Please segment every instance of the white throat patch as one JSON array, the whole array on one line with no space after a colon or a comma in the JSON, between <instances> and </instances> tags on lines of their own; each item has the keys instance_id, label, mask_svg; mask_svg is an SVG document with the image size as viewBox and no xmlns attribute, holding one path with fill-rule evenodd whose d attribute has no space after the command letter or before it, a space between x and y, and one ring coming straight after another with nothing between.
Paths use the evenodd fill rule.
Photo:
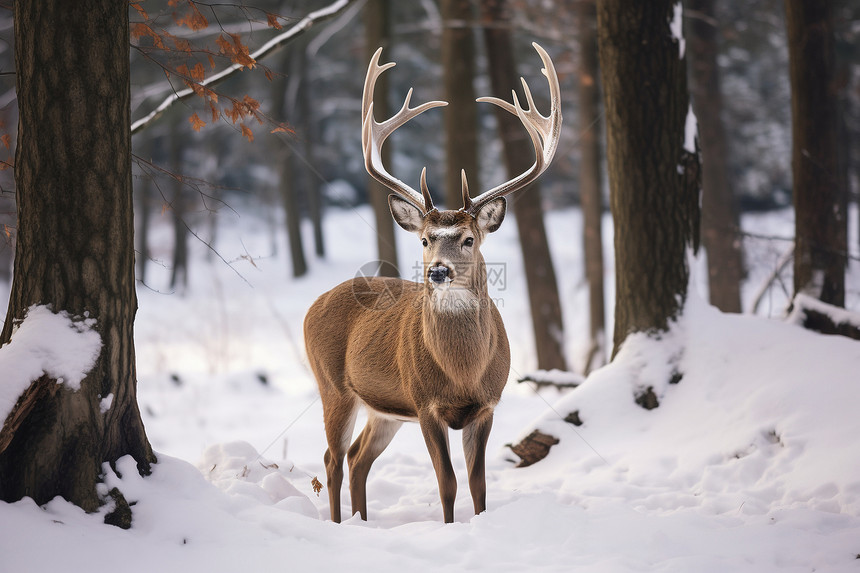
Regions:
<instances>
[{"instance_id":1,"label":"white throat patch","mask_svg":"<svg viewBox=\"0 0 860 573\"><path fill-rule=\"evenodd\" d=\"M431 283L431 302L437 312L456 313L476 309L480 300L477 297L470 289L457 285L450 281L438 285Z\"/></svg>"}]
</instances>

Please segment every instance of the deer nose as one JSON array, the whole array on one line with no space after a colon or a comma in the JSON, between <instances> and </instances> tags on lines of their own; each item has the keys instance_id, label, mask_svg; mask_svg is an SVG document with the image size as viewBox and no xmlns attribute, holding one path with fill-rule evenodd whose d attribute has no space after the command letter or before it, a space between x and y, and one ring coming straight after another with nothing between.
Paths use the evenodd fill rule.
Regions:
<instances>
[{"instance_id":1,"label":"deer nose","mask_svg":"<svg viewBox=\"0 0 860 573\"><path fill-rule=\"evenodd\" d=\"M429 277L430 281L436 284L441 284L445 282L449 279L449 267L439 264L438 264L429 268Z\"/></svg>"}]
</instances>

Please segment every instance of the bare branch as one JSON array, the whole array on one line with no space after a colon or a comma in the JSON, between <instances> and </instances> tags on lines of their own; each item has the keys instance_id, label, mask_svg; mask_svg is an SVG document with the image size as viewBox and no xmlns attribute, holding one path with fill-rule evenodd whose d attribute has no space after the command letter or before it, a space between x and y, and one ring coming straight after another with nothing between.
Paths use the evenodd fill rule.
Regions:
<instances>
[{"instance_id":1,"label":"bare branch","mask_svg":"<svg viewBox=\"0 0 860 573\"><path fill-rule=\"evenodd\" d=\"M253 60L258 61L268 56L309 30L316 24L336 16L343 12L348 6L357 0L337 0L330 5L311 13L288 30L272 39L250 55ZM197 95L194 89L188 88L170 95L154 110L144 117L134 122L131 127L131 134L133 135L147 127L159 117L170 107L176 103ZM245 67L241 64L234 64L197 84L201 89L221 82L235 74Z\"/></svg>"}]
</instances>

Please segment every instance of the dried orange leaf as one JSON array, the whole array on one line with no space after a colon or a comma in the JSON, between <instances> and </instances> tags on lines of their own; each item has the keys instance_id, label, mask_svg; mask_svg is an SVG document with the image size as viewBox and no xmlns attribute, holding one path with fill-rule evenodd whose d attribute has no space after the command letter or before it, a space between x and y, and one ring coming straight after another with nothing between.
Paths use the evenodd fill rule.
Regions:
<instances>
[{"instance_id":1,"label":"dried orange leaf","mask_svg":"<svg viewBox=\"0 0 860 573\"><path fill-rule=\"evenodd\" d=\"M272 27L278 30L282 29L282 25L279 23L277 15L269 13L266 13L268 26Z\"/></svg>"},{"instance_id":2,"label":"dried orange leaf","mask_svg":"<svg viewBox=\"0 0 860 573\"><path fill-rule=\"evenodd\" d=\"M193 131L198 131L207 124L195 113L189 118Z\"/></svg>"},{"instance_id":3,"label":"dried orange leaf","mask_svg":"<svg viewBox=\"0 0 860 573\"><path fill-rule=\"evenodd\" d=\"M243 136L247 138L249 142L253 142L254 138L253 133L251 129L244 125L240 125L241 131Z\"/></svg>"},{"instance_id":4,"label":"dried orange leaf","mask_svg":"<svg viewBox=\"0 0 860 573\"><path fill-rule=\"evenodd\" d=\"M144 20L148 20L148 15L146 11L144 10L140 4L135 2L130 4L132 8L134 8L141 16Z\"/></svg>"}]
</instances>

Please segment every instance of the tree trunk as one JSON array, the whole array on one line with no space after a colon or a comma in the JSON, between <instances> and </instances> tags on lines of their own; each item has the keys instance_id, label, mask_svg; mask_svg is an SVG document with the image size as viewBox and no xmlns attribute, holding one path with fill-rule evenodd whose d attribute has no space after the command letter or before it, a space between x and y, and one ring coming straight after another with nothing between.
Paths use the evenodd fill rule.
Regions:
<instances>
[{"instance_id":1,"label":"tree trunk","mask_svg":"<svg viewBox=\"0 0 860 573\"><path fill-rule=\"evenodd\" d=\"M7 283L11 281L12 277L13 254L15 246L13 229L15 225L14 218L15 209L14 204L14 194L0 190L0 283Z\"/></svg>"},{"instance_id":2,"label":"tree trunk","mask_svg":"<svg viewBox=\"0 0 860 573\"><path fill-rule=\"evenodd\" d=\"M136 400L136 379L133 334L135 307L130 123L129 28L127 3L110 0L83 0L74 3L20 0L15 3L15 51L20 121L15 173L18 197L18 237L12 293L0 344L10 341L14 320L20 320L32 304L50 304L53 310L94 318L104 347L78 392L64 387L33 401L33 410L12 431L12 441L0 455L0 498L10 503L27 495L42 505L58 495L91 512L102 502L96 490L103 464L131 454L144 474L155 459L145 435ZM113 395L111 406L102 414L101 399ZM57 389L56 381L44 376L40 383Z\"/></svg>"},{"instance_id":3,"label":"tree trunk","mask_svg":"<svg viewBox=\"0 0 860 573\"><path fill-rule=\"evenodd\" d=\"M368 197L373 209L375 217L378 255L379 259L378 272L379 276L398 276L398 262L393 220L389 210L387 198L390 190L368 175ZM365 61L369 62L373 54L379 47L388 48L390 44L390 13L389 0L369 0L365 9L366 44ZM387 75L383 74L377 81L374 93L374 115L379 122L391 116L389 103L388 88L389 84ZM390 166L392 153L392 142L388 140L381 150L383 163Z\"/></svg>"},{"instance_id":4,"label":"tree trunk","mask_svg":"<svg viewBox=\"0 0 860 573\"><path fill-rule=\"evenodd\" d=\"M307 263L305 258L301 236L301 220L295 186L295 166L293 160L293 154L289 149L284 149L281 155L280 189L284 207L292 267L292 273L294 277L301 277L307 273Z\"/></svg>"},{"instance_id":5,"label":"tree trunk","mask_svg":"<svg viewBox=\"0 0 860 573\"><path fill-rule=\"evenodd\" d=\"M312 224L315 256L320 257L325 257L325 248L322 221L322 207L320 182L314 169L316 164L314 153L314 138L316 134L314 120L314 102L310 95L310 82L309 69L306 50L306 42L303 42L301 48L297 51L301 76L299 80L297 103L302 115L303 135L302 139L306 165L306 186L304 194L307 200L308 214Z\"/></svg>"},{"instance_id":6,"label":"tree trunk","mask_svg":"<svg viewBox=\"0 0 860 573\"><path fill-rule=\"evenodd\" d=\"M138 215L135 259L136 279L146 285L146 270L150 257L150 252L148 246L148 237L151 220L151 214L153 199L152 173L140 172L134 191L137 199L137 206L133 211ZM149 137L142 142L140 157L145 161L149 161L152 157L153 139Z\"/></svg>"},{"instance_id":7,"label":"tree trunk","mask_svg":"<svg viewBox=\"0 0 860 573\"><path fill-rule=\"evenodd\" d=\"M840 176L837 129L839 102L835 77L835 53L830 0L786 0L786 5L792 100L792 168L796 231L795 231L794 293L804 293L836 306L844 306L847 239L847 194Z\"/></svg>"},{"instance_id":8,"label":"tree trunk","mask_svg":"<svg viewBox=\"0 0 860 573\"><path fill-rule=\"evenodd\" d=\"M702 168L702 240L707 256L709 295L710 303L724 312L741 313L740 284L744 275L741 248L737 202L729 180L726 140L722 119L723 106L720 74L717 61L718 47L718 27L715 19L714 0L689 0L686 6L697 14L688 20L691 31L688 42L690 56L691 92L698 123L703 161Z\"/></svg>"},{"instance_id":9,"label":"tree trunk","mask_svg":"<svg viewBox=\"0 0 860 573\"><path fill-rule=\"evenodd\" d=\"M626 2L622 0L602 0L598 5L598 35L607 129L607 147L610 187L610 201L615 224L616 302L613 358L628 334L635 332L657 332L667 330L671 320L680 314L686 295L689 272L686 259L688 246L698 247L699 186L699 161L692 142L685 143L685 127L689 109L685 61L679 52L679 43L670 30L670 23L676 17L674 0L654 0L647 2Z\"/></svg>"},{"instance_id":10,"label":"tree trunk","mask_svg":"<svg viewBox=\"0 0 860 573\"><path fill-rule=\"evenodd\" d=\"M182 293L186 292L188 285L188 238L189 234L188 225L188 190L181 178L183 166L182 159L182 140L178 127L180 125L178 120L173 120L171 124L169 140L169 148L171 168L173 175L171 182L173 189L173 195L170 206L174 230L174 245L170 285L170 289L175 289Z\"/></svg>"},{"instance_id":11,"label":"tree trunk","mask_svg":"<svg viewBox=\"0 0 860 573\"><path fill-rule=\"evenodd\" d=\"M293 152L286 143L282 145L280 141L274 154L275 160L280 165L279 174L279 191L284 210L292 274L295 278L302 276L307 273L307 264L304 253L303 239L301 232L301 217L295 181L296 177L296 172L293 160ZM273 100L277 109L286 116L290 115L294 110L287 97L288 87L287 77L280 75L272 83ZM291 54L285 53L282 57L282 69L286 70L290 68Z\"/></svg>"},{"instance_id":12,"label":"tree trunk","mask_svg":"<svg viewBox=\"0 0 860 573\"><path fill-rule=\"evenodd\" d=\"M539 369L555 369L566 370L563 348L563 327L560 302L554 268L550 254L543 218L539 185L533 184L508 201L513 205L524 263ZM481 0L482 19L485 24L484 33L493 95L507 99L518 84L508 15L503 0ZM508 176L512 178L528 170L533 163L535 150L521 122L508 112L496 107L495 111L503 143L505 161Z\"/></svg>"},{"instance_id":13,"label":"tree trunk","mask_svg":"<svg viewBox=\"0 0 860 573\"><path fill-rule=\"evenodd\" d=\"M604 272L602 234L602 223L603 207L600 146L600 94L598 84L599 67L597 46L595 1L583 1L578 3L578 29L580 52L579 75L579 144L581 151L581 161L579 182L581 207L583 215L585 274L589 290L590 346L584 370L587 373L605 363L606 350L605 323Z\"/></svg>"},{"instance_id":14,"label":"tree trunk","mask_svg":"<svg viewBox=\"0 0 860 573\"><path fill-rule=\"evenodd\" d=\"M465 169L472 189L480 189L477 135L477 112L475 91L473 86L475 49L471 25L473 18L471 0L441 0L441 13L443 22L442 41L442 56L445 99L449 104L444 113L444 125L446 141L445 205L449 210L462 208L461 169Z\"/></svg>"}]
</instances>

